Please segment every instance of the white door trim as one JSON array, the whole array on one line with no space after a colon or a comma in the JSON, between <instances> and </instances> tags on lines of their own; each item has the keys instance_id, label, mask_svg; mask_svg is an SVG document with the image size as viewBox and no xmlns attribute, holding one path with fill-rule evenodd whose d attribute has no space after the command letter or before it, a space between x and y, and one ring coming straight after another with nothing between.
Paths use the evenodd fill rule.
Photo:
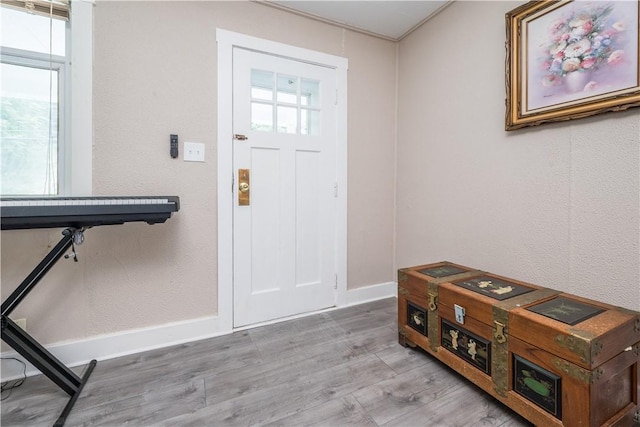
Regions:
<instances>
[{"instance_id":1,"label":"white door trim","mask_svg":"<svg viewBox=\"0 0 640 427\"><path fill-rule=\"evenodd\" d=\"M347 109L347 80L348 60L344 58L224 30L217 28L216 35L217 45L218 75L217 88L218 92L217 121L218 126L217 143L217 183L218 219L217 223L218 249L218 315L220 328L224 331L233 331L233 194L232 190L233 164L232 137L233 133L232 118L233 46L239 47L334 68L337 75L337 134L338 138L336 154L337 162L337 209L336 234L337 307L347 305Z\"/></svg>"}]
</instances>

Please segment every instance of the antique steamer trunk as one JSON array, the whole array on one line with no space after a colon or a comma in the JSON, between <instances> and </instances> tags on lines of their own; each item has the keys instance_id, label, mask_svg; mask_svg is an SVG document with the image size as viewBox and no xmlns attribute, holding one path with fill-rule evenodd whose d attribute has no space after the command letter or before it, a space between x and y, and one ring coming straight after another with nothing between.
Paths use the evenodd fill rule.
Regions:
<instances>
[{"instance_id":1,"label":"antique steamer trunk","mask_svg":"<svg viewBox=\"0 0 640 427\"><path fill-rule=\"evenodd\" d=\"M554 290L446 262L399 270L399 321L400 343L404 345L418 345L535 424L541 426L571 426L632 425L634 418L640 419L638 400L638 367L640 356L640 313L564 294ZM451 265L464 271L435 278L432 269ZM415 323L421 324L422 315L426 320L425 328L419 331Z\"/></svg>"}]
</instances>

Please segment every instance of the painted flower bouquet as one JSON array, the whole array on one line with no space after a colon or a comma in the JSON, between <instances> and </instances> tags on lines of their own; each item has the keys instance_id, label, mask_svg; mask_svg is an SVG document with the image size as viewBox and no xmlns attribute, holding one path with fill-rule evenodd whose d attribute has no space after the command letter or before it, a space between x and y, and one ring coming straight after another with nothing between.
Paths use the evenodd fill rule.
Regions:
<instances>
[{"instance_id":1,"label":"painted flower bouquet","mask_svg":"<svg viewBox=\"0 0 640 427\"><path fill-rule=\"evenodd\" d=\"M571 73L584 73L594 71L602 67L618 64L624 59L625 51L620 47L624 45L625 22L613 20L611 14L614 5L601 3L594 6L591 2L591 6L585 6L581 9L576 8L565 16L554 22L549 29L547 41L542 47L545 56L542 61L542 65L544 73L543 86L554 86L562 83L564 77Z\"/></svg>"}]
</instances>

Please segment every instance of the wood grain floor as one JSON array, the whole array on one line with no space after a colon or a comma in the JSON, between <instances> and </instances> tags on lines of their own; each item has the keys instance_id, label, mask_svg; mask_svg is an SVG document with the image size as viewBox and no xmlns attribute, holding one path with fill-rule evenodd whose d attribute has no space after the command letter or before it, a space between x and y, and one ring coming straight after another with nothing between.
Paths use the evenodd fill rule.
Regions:
<instances>
[{"instance_id":1,"label":"wood grain floor","mask_svg":"<svg viewBox=\"0 0 640 427\"><path fill-rule=\"evenodd\" d=\"M247 426L251 425L296 426L531 426L527 422L449 368L422 351L403 347L398 344L396 298L392 298L238 332L229 335L99 362L67 421L67 426ZM67 396L43 375L30 378L1 405L1 426L51 426L68 400Z\"/></svg>"}]
</instances>

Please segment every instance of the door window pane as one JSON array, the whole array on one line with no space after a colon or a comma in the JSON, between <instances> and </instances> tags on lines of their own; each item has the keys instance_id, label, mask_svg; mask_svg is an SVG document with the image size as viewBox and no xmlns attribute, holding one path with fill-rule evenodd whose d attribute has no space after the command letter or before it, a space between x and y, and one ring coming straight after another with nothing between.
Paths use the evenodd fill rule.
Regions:
<instances>
[{"instance_id":1,"label":"door window pane","mask_svg":"<svg viewBox=\"0 0 640 427\"><path fill-rule=\"evenodd\" d=\"M58 158L58 71L26 66L1 63L1 98L0 119L2 123L0 136L2 141L1 148L1 162L2 166L1 193L5 195L42 195L57 193Z\"/></svg>"},{"instance_id":2,"label":"door window pane","mask_svg":"<svg viewBox=\"0 0 640 427\"><path fill-rule=\"evenodd\" d=\"M297 133L297 107L292 107L278 106L277 111L277 121L278 125L277 130L280 133L286 133L293 134Z\"/></svg>"},{"instance_id":3,"label":"door window pane","mask_svg":"<svg viewBox=\"0 0 640 427\"><path fill-rule=\"evenodd\" d=\"M251 97L254 99L269 101L273 101L273 77L274 73L267 71L252 69L251 74Z\"/></svg>"},{"instance_id":4,"label":"door window pane","mask_svg":"<svg viewBox=\"0 0 640 427\"><path fill-rule=\"evenodd\" d=\"M301 84L301 105L305 106L314 107L320 107L319 90L319 82L317 81L302 79Z\"/></svg>"},{"instance_id":5,"label":"door window pane","mask_svg":"<svg viewBox=\"0 0 640 427\"><path fill-rule=\"evenodd\" d=\"M300 133L304 135L317 136L320 134L320 112L315 110L301 109L301 128Z\"/></svg>"},{"instance_id":6,"label":"door window pane","mask_svg":"<svg viewBox=\"0 0 640 427\"><path fill-rule=\"evenodd\" d=\"M267 104L255 102L251 102L251 130L273 132L273 107L271 104Z\"/></svg>"},{"instance_id":7,"label":"door window pane","mask_svg":"<svg viewBox=\"0 0 640 427\"><path fill-rule=\"evenodd\" d=\"M277 101L280 102L293 104L297 104L298 81L298 77L282 75L278 75L277 82Z\"/></svg>"}]
</instances>

